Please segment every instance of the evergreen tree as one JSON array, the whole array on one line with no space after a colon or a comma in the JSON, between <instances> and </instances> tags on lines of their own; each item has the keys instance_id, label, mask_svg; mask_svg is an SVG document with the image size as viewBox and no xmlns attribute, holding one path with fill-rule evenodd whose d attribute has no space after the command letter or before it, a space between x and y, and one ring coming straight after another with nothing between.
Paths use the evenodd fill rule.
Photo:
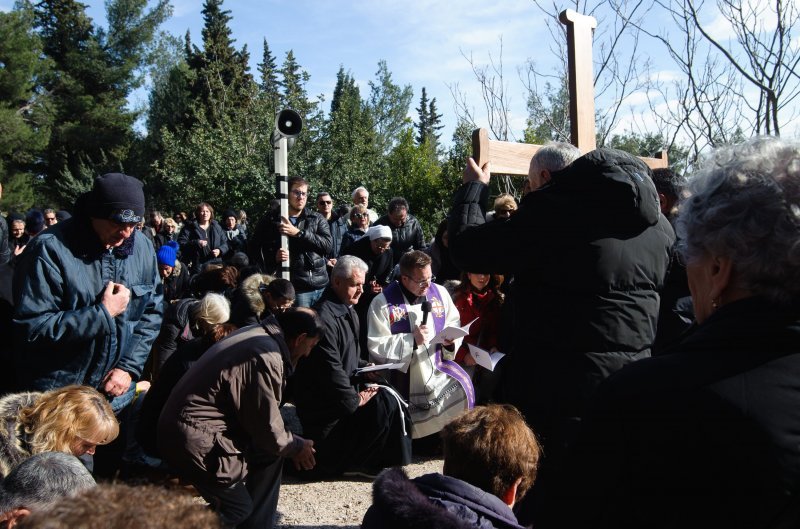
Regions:
<instances>
[{"instance_id":1,"label":"evergreen tree","mask_svg":"<svg viewBox=\"0 0 800 529\"><path fill-rule=\"evenodd\" d=\"M222 117L212 125L203 114L193 128L179 136L165 129L163 137L164 145L164 158L156 165L156 174L164 187L164 193L153 197L152 204L158 207L187 210L201 201L208 201L217 209L233 206L258 214L264 211L275 190L272 168L264 163L267 150L271 150L270 135L272 131L266 122L265 116L258 114L259 106L255 104L250 108Z\"/></svg>"},{"instance_id":2,"label":"evergreen tree","mask_svg":"<svg viewBox=\"0 0 800 529\"><path fill-rule=\"evenodd\" d=\"M148 60L145 50L153 38L155 29L168 14L167 2L161 2L145 13L146 0L108 0L106 4L110 26L107 32L95 29L82 4L73 0L42 0L35 5L34 11L45 54L53 63L53 68L43 76L43 89L52 95L53 125L48 145L42 158L41 172L45 178L46 188L55 204L69 206L76 196L90 187L94 175L111 170L121 170L133 136L132 126L137 114L127 108L127 96L139 81L140 69Z\"/></svg>"},{"instance_id":3,"label":"evergreen tree","mask_svg":"<svg viewBox=\"0 0 800 529\"><path fill-rule=\"evenodd\" d=\"M445 126L441 123L442 114L437 112L436 103L436 99L435 97L430 101L428 113L428 124L427 139L431 144L433 154L434 152L438 157L439 151L439 141L441 134L439 131Z\"/></svg>"},{"instance_id":4,"label":"evergreen tree","mask_svg":"<svg viewBox=\"0 0 800 529\"><path fill-rule=\"evenodd\" d=\"M226 116L248 106L254 94L254 82L249 70L249 55L245 45L240 52L235 49L229 25L231 19L230 11L222 10L222 0L205 0L202 12L204 20L204 27L202 31L203 50L193 47L187 59L188 67L195 73L190 78L190 91L195 106L192 118L187 124L187 128L193 124L200 114L204 114L208 119L209 124L214 125Z\"/></svg>"},{"instance_id":5,"label":"evergreen tree","mask_svg":"<svg viewBox=\"0 0 800 529\"><path fill-rule=\"evenodd\" d=\"M636 156L654 157L663 150L667 149L669 167L678 174L684 173L687 168L687 161L690 155L689 150L686 146L678 144L667 147L664 137L660 134L647 133L643 134L637 134L629 132L619 135L615 134L610 139L607 146L613 148L625 151Z\"/></svg>"},{"instance_id":6,"label":"evergreen tree","mask_svg":"<svg viewBox=\"0 0 800 529\"><path fill-rule=\"evenodd\" d=\"M442 172L442 168L433 151L430 142L426 141L421 145L416 144L412 129L407 129L400 141L388 158L387 178L383 179L383 186L377 189L384 195L388 187L389 196L404 196L409 202L412 212L419 220L426 234L432 234L449 209L451 199L460 179L453 183Z\"/></svg>"},{"instance_id":7,"label":"evergreen tree","mask_svg":"<svg viewBox=\"0 0 800 529\"><path fill-rule=\"evenodd\" d=\"M420 105L415 109L418 114L418 120L416 126L417 133L416 136L416 141L418 145L423 145L428 138L429 132L430 118L429 114L430 106L427 94L426 88L422 86L422 91L420 99Z\"/></svg>"},{"instance_id":8,"label":"evergreen tree","mask_svg":"<svg viewBox=\"0 0 800 529\"><path fill-rule=\"evenodd\" d=\"M379 151L386 156L398 142L403 130L411 123L407 117L413 94L410 84L404 87L394 84L385 59L378 62L378 69L375 82L369 81L370 93L368 106L373 119L373 127L376 133L376 140Z\"/></svg>"},{"instance_id":9,"label":"evergreen tree","mask_svg":"<svg viewBox=\"0 0 800 529\"><path fill-rule=\"evenodd\" d=\"M340 67L337 76L337 83L334 90L329 117L325 125L324 146L318 184L339 202L349 203L351 190L360 185L370 185L377 175L376 166L380 156L376 146L372 119L368 108L361 98L359 89L352 76Z\"/></svg>"},{"instance_id":10,"label":"evergreen tree","mask_svg":"<svg viewBox=\"0 0 800 529\"><path fill-rule=\"evenodd\" d=\"M458 186L461 180L464 167L472 153L472 131L474 127L466 120L460 119L452 135L452 142L447 152L443 166L442 173L442 179L454 188Z\"/></svg>"},{"instance_id":11,"label":"evergreen tree","mask_svg":"<svg viewBox=\"0 0 800 529\"><path fill-rule=\"evenodd\" d=\"M280 99L280 90L281 86L278 76L279 73L276 61L270 50L266 39L264 39L262 61L258 65L258 70L260 74L260 81L259 83L260 95L265 101L269 110L269 114L275 115L279 111Z\"/></svg>"},{"instance_id":12,"label":"evergreen tree","mask_svg":"<svg viewBox=\"0 0 800 529\"><path fill-rule=\"evenodd\" d=\"M34 177L32 171L47 142L50 122L47 105L48 98L38 92L37 79L47 68L47 61L43 59L40 39L33 31L33 13L26 5L7 13L0 13L0 103L0 157L0 182L4 183L4 194L1 209L23 211L34 205Z\"/></svg>"},{"instance_id":13,"label":"evergreen tree","mask_svg":"<svg viewBox=\"0 0 800 529\"><path fill-rule=\"evenodd\" d=\"M313 184L317 178L319 169L318 165L322 155L322 143L320 139L324 123L324 118L317 102L324 100L323 96L319 96L317 101L310 100L307 93L306 86L310 79L310 75L299 65L292 50L288 50L279 72L282 78L281 108L289 108L295 110L301 117L303 121L303 128L289 156L289 171L291 175L302 175Z\"/></svg>"}]
</instances>

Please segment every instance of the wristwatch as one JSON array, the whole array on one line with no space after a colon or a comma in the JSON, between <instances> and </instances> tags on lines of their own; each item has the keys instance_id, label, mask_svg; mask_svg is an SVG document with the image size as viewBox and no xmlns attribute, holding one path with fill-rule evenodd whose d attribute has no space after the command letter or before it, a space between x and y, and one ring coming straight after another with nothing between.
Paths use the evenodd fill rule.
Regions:
<instances>
[{"instance_id":1,"label":"wristwatch","mask_svg":"<svg viewBox=\"0 0 800 529\"><path fill-rule=\"evenodd\" d=\"M304 238L305 234L305 230L303 229L301 229L296 236L299 238Z\"/></svg>"}]
</instances>

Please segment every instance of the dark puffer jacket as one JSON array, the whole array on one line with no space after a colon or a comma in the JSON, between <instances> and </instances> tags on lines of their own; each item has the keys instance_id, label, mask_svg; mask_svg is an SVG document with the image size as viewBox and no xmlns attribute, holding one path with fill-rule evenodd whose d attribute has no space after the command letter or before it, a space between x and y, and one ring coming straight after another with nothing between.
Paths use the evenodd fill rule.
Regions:
<instances>
[{"instance_id":1,"label":"dark puffer jacket","mask_svg":"<svg viewBox=\"0 0 800 529\"><path fill-rule=\"evenodd\" d=\"M400 468L392 468L380 473L373 486L373 504L366 513L361 525L362 529L428 529L472 528L489 529L521 529L510 507L495 496L459 479L439 474L429 474L410 480Z\"/></svg>"},{"instance_id":2,"label":"dark puffer jacket","mask_svg":"<svg viewBox=\"0 0 800 529\"><path fill-rule=\"evenodd\" d=\"M391 224L388 215L381 216L374 224L377 225L386 225L392 230L392 236L391 249L393 253L393 261L398 264L401 256L408 251L412 250L424 250L428 247L425 242L423 231L419 222L414 216L409 213L404 226L398 227Z\"/></svg>"},{"instance_id":3,"label":"dark puffer jacket","mask_svg":"<svg viewBox=\"0 0 800 529\"><path fill-rule=\"evenodd\" d=\"M576 160L571 166L553 174L550 183L524 197L518 212L506 222L484 222L485 206L490 188L479 182L466 183L455 193L449 228L450 253L459 268L514 274L514 345L504 370L505 399L519 407L538 434L546 436L554 426L550 421L581 416L597 385L610 374L636 359L648 356L654 337L659 305L659 294L669 261L674 231L660 211L656 190L647 167L637 158L617 150L597 149Z\"/></svg>"}]
</instances>

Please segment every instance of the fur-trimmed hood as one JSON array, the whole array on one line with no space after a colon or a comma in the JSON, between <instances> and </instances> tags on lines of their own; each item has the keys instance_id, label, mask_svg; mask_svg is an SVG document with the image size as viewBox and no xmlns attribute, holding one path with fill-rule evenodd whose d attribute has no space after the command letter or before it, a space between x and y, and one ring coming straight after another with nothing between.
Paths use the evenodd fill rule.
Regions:
<instances>
[{"instance_id":1,"label":"fur-trimmed hood","mask_svg":"<svg viewBox=\"0 0 800 529\"><path fill-rule=\"evenodd\" d=\"M361 528L366 529L378 528L399 529L449 529L453 528L506 529L521 529L510 508L495 496L458 479L438 474L429 474L410 480L401 468L392 468L381 472L373 486L373 504L366 513Z\"/></svg>"},{"instance_id":2,"label":"fur-trimmed hood","mask_svg":"<svg viewBox=\"0 0 800 529\"><path fill-rule=\"evenodd\" d=\"M258 316L262 315L266 307L262 294L259 288L262 284L268 284L274 277L264 274L252 274L239 284L239 289L243 298L252 312Z\"/></svg>"},{"instance_id":3,"label":"fur-trimmed hood","mask_svg":"<svg viewBox=\"0 0 800 529\"><path fill-rule=\"evenodd\" d=\"M42 394L38 392L22 392L3 396L0 400L0 443L0 477L5 477L11 469L31 455L26 442L23 438L19 427L18 418L21 409L33 405Z\"/></svg>"}]
</instances>

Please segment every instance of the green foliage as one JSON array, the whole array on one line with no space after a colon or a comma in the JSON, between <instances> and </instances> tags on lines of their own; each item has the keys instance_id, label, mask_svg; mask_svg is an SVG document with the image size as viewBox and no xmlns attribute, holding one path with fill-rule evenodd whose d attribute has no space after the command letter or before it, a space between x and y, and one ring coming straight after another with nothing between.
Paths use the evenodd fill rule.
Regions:
<instances>
[{"instance_id":1,"label":"green foliage","mask_svg":"<svg viewBox=\"0 0 800 529\"><path fill-rule=\"evenodd\" d=\"M33 172L36 162L47 142L51 120L48 107L48 97L40 93L37 80L47 68L48 62L42 55L41 41L33 30L33 12L24 5L17 10L0 14L0 182L5 183L3 207L23 212L34 204L34 181Z\"/></svg>"},{"instance_id":2,"label":"green foliage","mask_svg":"<svg viewBox=\"0 0 800 529\"><path fill-rule=\"evenodd\" d=\"M324 117L322 112L319 108L319 102L310 100L307 93L306 86L310 79L310 75L299 65L292 50L289 50L279 71L282 78L281 108L289 108L295 110L301 117L303 121L303 129L289 155L289 174L303 176L308 179L314 189L319 169L319 162L322 157L323 142L320 140L324 132ZM323 97L319 95L318 100L323 101Z\"/></svg>"},{"instance_id":3,"label":"green foliage","mask_svg":"<svg viewBox=\"0 0 800 529\"><path fill-rule=\"evenodd\" d=\"M372 181L377 171L377 165L380 155L376 142L376 135L372 127L373 121L369 109L361 99L359 90L352 76L340 67L332 99L329 117L325 124L323 143L322 161L317 180L318 190L328 191L337 203L349 203L352 190L359 186Z\"/></svg>"},{"instance_id":4,"label":"green foliage","mask_svg":"<svg viewBox=\"0 0 800 529\"><path fill-rule=\"evenodd\" d=\"M417 217L423 227L426 237L432 236L438 224L446 215L449 209L452 195L460 181L452 181L452 175L443 174L441 166L436 158L433 146L429 141L417 146L412 129L407 129L400 142L388 157L388 172L387 177L376 190L381 197L403 196L408 200L412 213Z\"/></svg>"},{"instance_id":5,"label":"green foliage","mask_svg":"<svg viewBox=\"0 0 800 529\"><path fill-rule=\"evenodd\" d=\"M269 139L272 129L261 108L255 105L232 115L221 116L216 124L209 123L204 116L200 116L197 124L182 136L164 130L165 155L163 161L156 168L156 174L164 186L164 194L153 198L153 206L170 210L191 208L201 201L207 201L219 210L229 207L242 208L248 211L263 211L274 194L275 184L272 174L272 168L265 165L266 151L272 147Z\"/></svg>"},{"instance_id":6,"label":"green foliage","mask_svg":"<svg viewBox=\"0 0 800 529\"><path fill-rule=\"evenodd\" d=\"M415 139L418 145L429 143L431 147L430 150L435 159L439 153L439 148L438 144L440 136L439 130L443 128L441 121L442 115L437 112L436 103L436 99L428 100L427 92L425 87L423 87L420 99L420 106L415 109L418 114L418 121L415 126L417 131Z\"/></svg>"},{"instance_id":7,"label":"green foliage","mask_svg":"<svg viewBox=\"0 0 800 529\"><path fill-rule=\"evenodd\" d=\"M7 177L3 184L3 197L0 201L0 211L9 212L24 212L37 205L37 198L39 194L36 188L34 179L28 173L15 173Z\"/></svg>"},{"instance_id":8,"label":"green foliage","mask_svg":"<svg viewBox=\"0 0 800 529\"><path fill-rule=\"evenodd\" d=\"M241 50L236 50L233 45L235 40L231 38L231 31L228 25L231 19L229 11L221 9L222 0L206 0L203 7L204 27L202 31L203 49L193 48L186 59L190 69L195 74L188 77L190 94L193 106L190 120L184 124L186 128L191 128L203 116L211 124L220 123L231 115L248 106L255 93L255 83L249 71L249 54L245 47Z\"/></svg>"},{"instance_id":9,"label":"green foliage","mask_svg":"<svg viewBox=\"0 0 800 529\"><path fill-rule=\"evenodd\" d=\"M373 120L373 125L376 135L376 141L378 149L381 154L388 154L398 142L404 130L411 124L407 116L413 95L413 91L410 85L401 87L393 82L385 59L378 62L378 69L375 82L369 80L370 96L367 104Z\"/></svg>"},{"instance_id":10,"label":"green foliage","mask_svg":"<svg viewBox=\"0 0 800 529\"><path fill-rule=\"evenodd\" d=\"M263 40L263 49L262 60L258 65L258 70L260 74L259 87L259 97L264 98L268 111L268 115L278 115L281 97L280 90L281 85L278 76L278 70L276 60L270 50L266 39Z\"/></svg>"},{"instance_id":11,"label":"green foliage","mask_svg":"<svg viewBox=\"0 0 800 529\"><path fill-rule=\"evenodd\" d=\"M673 145L667 148L665 140L661 134L646 133L642 135L628 132L622 135L613 135L609 141L607 147L618 149L637 156L648 157L654 157L663 150L667 150L668 159L670 168L678 174L683 174L687 168L686 163L689 156L689 149L681 145Z\"/></svg>"},{"instance_id":12,"label":"green foliage","mask_svg":"<svg viewBox=\"0 0 800 529\"><path fill-rule=\"evenodd\" d=\"M95 29L82 4L71 0L42 0L34 6L35 23L43 43L43 50L53 65L41 78L44 91L52 95L53 124L48 144L41 158L41 170L51 201L63 204L71 204L79 191L91 185L93 176L110 170L121 170L133 138L132 127L137 114L127 109L127 96L141 80L141 71L148 61L147 49L153 39L157 27L170 12L165 0L146 12L147 0L107 0L106 5L109 22L109 31Z\"/></svg>"},{"instance_id":13,"label":"green foliage","mask_svg":"<svg viewBox=\"0 0 800 529\"><path fill-rule=\"evenodd\" d=\"M442 169L442 174L444 181L449 183L455 189L461 182L463 171L468 159L472 153L472 132L473 128L472 124L462 118L458 123L453 133L451 145L447 152Z\"/></svg>"},{"instance_id":14,"label":"green foliage","mask_svg":"<svg viewBox=\"0 0 800 529\"><path fill-rule=\"evenodd\" d=\"M523 142L541 145L550 141L571 142L569 110L569 94L566 75L564 75L559 83L555 86L547 82L542 96L534 91L530 91L527 103L528 113L527 125L523 135Z\"/></svg>"}]
</instances>

